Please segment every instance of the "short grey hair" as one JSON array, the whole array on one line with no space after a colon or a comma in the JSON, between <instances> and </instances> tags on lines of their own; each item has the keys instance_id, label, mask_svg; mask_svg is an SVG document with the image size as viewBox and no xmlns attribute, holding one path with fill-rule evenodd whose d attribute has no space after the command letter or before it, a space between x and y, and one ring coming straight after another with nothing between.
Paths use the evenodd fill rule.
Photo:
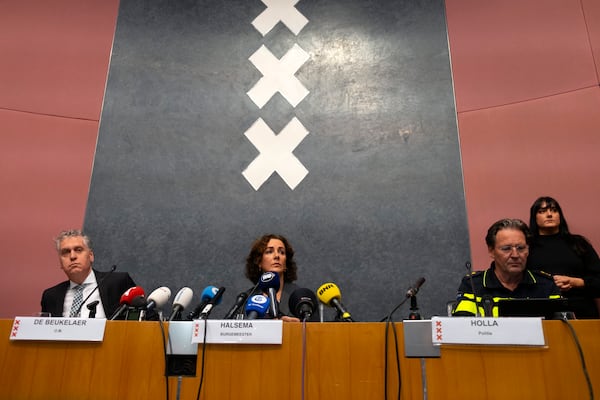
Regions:
<instances>
[{"instance_id":1,"label":"short grey hair","mask_svg":"<svg viewBox=\"0 0 600 400\"><path fill-rule=\"evenodd\" d=\"M60 251L60 244L65 238L74 237L82 237L85 244L92 251L92 245L91 240L82 230L72 229L68 229L70 230L65 230L59 233L59 234L55 239L55 243L57 251Z\"/></svg>"}]
</instances>

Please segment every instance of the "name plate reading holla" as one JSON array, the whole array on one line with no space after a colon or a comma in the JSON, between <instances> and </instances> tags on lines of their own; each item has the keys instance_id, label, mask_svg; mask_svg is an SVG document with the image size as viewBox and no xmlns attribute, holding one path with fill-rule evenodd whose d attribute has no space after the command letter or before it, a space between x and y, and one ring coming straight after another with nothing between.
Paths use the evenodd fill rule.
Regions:
<instances>
[{"instance_id":1,"label":"name plate reading holla","mask_svg":"<svg viewBox=\"0 0 600 400\"><path fill-rule=\"evenodd\" d=\"M204 340L204 324L207 323L206 330L206 343L237 344L282 344L282 320L196 320L194 321L192 336L192 343L202 343Z\"/></svg>"},{"instance_id":2,"label":"name plate reading holla","mask_svg":"<svg viewBox=\"0 0 600 400\"><path fill-rule=\"evenodd\" d=\"M545 340L543 332L542 319L538 317L533 318L529 317L482 318L468 317L432 317L432 341L434 345L447 344L469 344L492 345L516 345L545 346Z\"/></svg>"},{"instance_id":3,"label":"name plate reading holla","mask_svg":"<svg viewBox=\"0 0 600 400\"><path fill-rule=\"evenodd\" d=\"M106 322L106 319L71 318L53 317L15 317L10 335L10 340L37 340L60 341L93 341L98 342L103 340Z\"/></svg>"}]
</instances>

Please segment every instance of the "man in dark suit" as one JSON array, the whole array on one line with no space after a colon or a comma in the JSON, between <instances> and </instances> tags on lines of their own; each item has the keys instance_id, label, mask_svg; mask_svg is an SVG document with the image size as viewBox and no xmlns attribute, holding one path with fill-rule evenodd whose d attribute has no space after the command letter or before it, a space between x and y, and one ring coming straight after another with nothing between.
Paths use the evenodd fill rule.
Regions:
<instances>
[{"instance_id":1,"label":"man in dark suit","mask_svg":"<svg viewBox=\"0 0 600 400\"><path fill-rule=\"evenodd\" d=\"M69 279L43 291L41 302L42 312L47 312L56 317L88 317L90 312L86 305L97 301L95 318L109 318L119 306L120 298L125 291L136 284L127 272L103 272L92 269L92 265L94 261L94 255L89 237L79 230L68 230L60 233L56 240L56 247L58 252L61 268Z\"/></svg>"}]
</instances>

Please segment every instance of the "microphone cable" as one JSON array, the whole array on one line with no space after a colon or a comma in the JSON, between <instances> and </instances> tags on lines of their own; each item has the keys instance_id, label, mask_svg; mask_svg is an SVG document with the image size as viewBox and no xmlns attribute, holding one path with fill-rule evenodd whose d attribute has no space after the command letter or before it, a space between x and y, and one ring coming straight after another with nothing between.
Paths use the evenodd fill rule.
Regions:
<instances>
[{"instance_id":1,"label":"microphone cable","mask_svg":"<svg viewBox=\"0 0 600 400\"><path fill-rule=\"evenodd\" d=\"M470 283L471 289L473 293L473 300L475 304L475 306L476 312L474 316L477 317L481 317L481 315L479 309L479 304L477 300L477 295L473 281L473 273L472 266L469 260L465 263L465 267L467 270ZM487 316L484 308L484 313L483 317ZM491 311L489 316L493 316Z\"/></svg>"},{"instance_id":2,"label":"microphone cable","mask_svg":"<svg viewBox=\"0 0 600 400\"><path fill-rule=\"evenodd\" d=\"M201 391L203 386L205 367L206 344L207 336L207 331L208 319L204 320L204 334L202 344L201 370L200 375L200 379L196 396L196 400L200 400ZM250 296L251 296L258 286L259 282L257 282L255 286L251 289ZM244 308L245 310L245 303Z\"/></svg>"},{"instance_id":3,"label":"microphone cable","mask_svg":"<svg viewBox=\"0 0 600 400\"><path fill-rule=\"evenodd\" d=\"M202 345L201 371L200 375L200 379L197 393L196 400L199 400L203 384L205 368L205 358L206 350L207 330L208 320L204 320L204 335Z\"/></svg>"},{"instance_id":4,"label":"microphone cable","mask_svg":"<svg viewBox=\"0 0 600 400\"><path fill-rule=\"evenodd\" d=\"M162 341L163 345L163 351L165 366L165 371L164 375L165 381L165 390L166 388L165 396L165 400L169 400L169 391L168 358L168 351L167 346L171 346L170 340L167 344L165 332L165 328L163 323L162 318L158 317L158 325L161 332Z\"/></svg>"},{"instance_id":5,"label":"microphone cable","mask_svg":"<svg viewBox=\"0 0 600 400\"><path fill-rule=\"evenodd\" d=\"M384 357L384 400L387 400L388 396L388 381L387 374L388 370L389 330L390 324L391 326L394 337L395 353L398 381L398 386L397 399L399 400L401 396L401 391L402 385L401 374L400 359L398 345L397 331L392 319L393 314L403 305L405 304L410 297L406 297L384 318L385 324Z\"/></svg>"},{"instance_id":6,"label":"microphone cable","mask_svg":"<svg viewBox=\"0 0 600 400\"><path fill-rule=\"evenodd\" d=\"M260 283L260 279L254 286L254 287L247 292L248 294L247 298L249 299L250 298L254 295ZM241 307L242 311L242 315L246 316L246 308L247 302L245 301Z\"/></svg>"},{"instance_id":7,"label":"microphone cable","mask_svg":"<svg viewBox=\"0 0 600 400\"><path fill-rule=\"evenodd\" d=\"M196 400L200 400L201 391L203 386L205 367L205 361L206 349L207 331L208 319L204 320L204 334L202 344L201 370L200 375L200 379L196 396ZM258 286L260 281L251 289L250 296L251 296ZM245 310L245 303L244 308Z\"/></svg>"},{"instance_id":8,"label":"microphone cable","mask_svg":"<svg viewBox=\"0 0 600 400\"><path fill-rule=\"evenodd\" d=\"M305 400L306 371L306 353L307 349L306 342L306 330L307 318L302 319L302 353L301 370L302 368L301 377L301 400Z\"/></svg>"},{"instance_id":9,"label":"microphone cable","mask_svg":"<svg viewBox=\"0 0 600 400\"><path fill-rule=\"evenodd\" d=\"M113 265L108 273L102 277L99 281L96 282L96 286L86 297L78 308L77 311L76 315L80 315L82 307L89 299L92 295L99 287L102 282L111 274L116 270L117 266L118 265Z\"/></svg>"},{"instance_id":10,"label":"microphone cable","mask_svg":"<svg viewBox=\"0 0 600 400\"><path fill-rule=\"evenodd\" d=\"M566 314L564 312L560 320L566 324L568 328L575 343L577 349L581 364L583 373L586 380L590 400L594 400L594 395L592 383L589 374L586 364L584 355L583 350L575 330L573 326L569 321Z\"/></svg>"}]
</instances>

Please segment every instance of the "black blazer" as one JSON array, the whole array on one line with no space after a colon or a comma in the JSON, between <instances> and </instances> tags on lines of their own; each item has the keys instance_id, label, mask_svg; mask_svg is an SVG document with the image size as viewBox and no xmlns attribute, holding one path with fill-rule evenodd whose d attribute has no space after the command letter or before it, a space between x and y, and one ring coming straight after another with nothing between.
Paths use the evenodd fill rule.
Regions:
<instances>
[{"instance_id":1,"label":"black blazer","mask_svg":"<svg viewBox=\"0 0 600 400\"><path fill-rule=\"evenodd\" d=\"M105 313L108 319L116 310L120 304L120 299L123 293L136 284L127 272L103 272L95 270L96 281L100 283L98 289ZM63 314L63 306L66 293L69 288L69 281L67 280L45 290L42 295L41 304L41 312L50 312L53 317L61 317Z\"/></svg>"}]
</instances>

